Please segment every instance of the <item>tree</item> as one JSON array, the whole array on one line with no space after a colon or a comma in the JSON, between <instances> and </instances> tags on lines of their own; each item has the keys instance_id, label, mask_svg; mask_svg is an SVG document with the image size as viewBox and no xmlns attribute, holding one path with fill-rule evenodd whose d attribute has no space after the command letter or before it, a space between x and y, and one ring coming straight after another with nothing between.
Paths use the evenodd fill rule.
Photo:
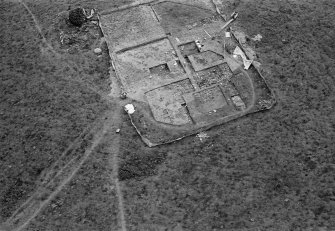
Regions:
<instances>
[{"instance_id":1,"label":"tree","mask_svg":"<svg viewBox=\"0 0 335 231\"><path fill-rule=\"evenodd\" d=\"M79 27L83 25L86 21L87 19L85 14L85 10L82 8L78 8L71 10L69 14L69 21L74 25Z\"/></svg>"}]
</instances>

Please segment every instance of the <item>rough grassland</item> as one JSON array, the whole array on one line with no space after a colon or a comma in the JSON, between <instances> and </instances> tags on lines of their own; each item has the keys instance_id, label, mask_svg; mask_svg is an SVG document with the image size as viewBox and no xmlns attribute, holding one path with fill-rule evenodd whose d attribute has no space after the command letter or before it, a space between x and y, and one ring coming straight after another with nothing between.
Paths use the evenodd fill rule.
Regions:
<instances>
[{"instance_id":1,"label":"rough grassland","mask_svg":"<svg viewBox=\"0 0 335 231\"><path fill-rule=\"evenodd\" d=\"M158 230L162 227L182 227L187 230L335 230L335 156L335 146L333 142L335 138L335 66L334 39L335 5L333 1L241 1L228 2L228 11L236 10L241 13L238 23L251 37L259 33L263 36L262 40L254 44L263 64L263 72L269 84L276 94L278 103L272 110L254 114L208 131L209 139L202 143L195 137L188 138L174 144L148 151L137 151L142 145L125 138L124 157L129 158L122 167L120 173L127 173L124 178L134 178L126 182L126 197L130 230ZM150 167L155 161L150 159L157 153L157 162L162 163L162 156L167 157L154 173Z\"/></svg>"},{"instance_id":2,"label":"rough grassland","mask_svg":"<svg viewBox=\"0 0 335 231\"><path fill-rule=\"evenodd\" d=\"M335 108L335 4L333 0L278 1L274 0L229 0L226 5L229 12L236 9L240 14L238 23L250 37L260 33L264 39L254 44L263 65L262 72L277 97L278 104L269 111L254 114L207 131L209 137L202 142L196 137L190 137L172 144L150 149L144 146L126 116L121 128L121 140L119 177L122 182L125 203L127 230L271 230L275 231L298 230L335 231ZM87 88L87 84L92 82L80 63L91 63L98 73L104 70L92 56L80 55L75 56L67 55L62 59L56 60L45 48L30 16L20 4L1 1L0 6L1 76L0 127L0 224L34 191L39 175L48 168L84 128L110 107L103 102L100 96ZM73 180L31 224L29 230L118 230L117 211L114 192L107 176L110 170L106 163L108 152L104 147L109 142L106 138L88 160ZM31 2L27 4L41 23L45 36L49 40L48 28L53 16L71 6L93 6L100 9L119 5L130 1L70 1ZM94 87L103 90L104 81L95 81Z\"/></svg>"},{"instance_id":3,"label":"rough grassland","mask_svg":"<svg viewBox=\"0 0 335 231\"><path fill-rule=\"evenodd\" d=\"M65 55L61 58L56 58L51 52L47 51L30 15L21 4L15 3L1 2L1 33L0 37L1 45L1 64L0 73L1 79L0 92L1 96L0 109L1 122L0 181L0 222L4 221L19 204L24 201L35 188L40 174L53 163L78 135L104 111L110 107L101 99L100 95L88 88L86 82L92 82L91 76L98 70L103 69L104 62L100 64L92 56L88 58L77 56L73 57ZM108 84L108 64L107 62L105 76L99 75ZM98 89L103 87L92 85Z\"/></svg>"}]
</instances>

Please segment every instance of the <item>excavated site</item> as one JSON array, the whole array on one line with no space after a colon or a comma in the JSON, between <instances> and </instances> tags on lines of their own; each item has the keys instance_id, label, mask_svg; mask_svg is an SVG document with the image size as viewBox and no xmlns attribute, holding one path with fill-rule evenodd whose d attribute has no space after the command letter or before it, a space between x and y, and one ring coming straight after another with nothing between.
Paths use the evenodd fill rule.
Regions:
<instances>
[{"instance_id":1,"label":"excavated site","mask_svg":"<svg viewBox=\"0 0 335 231\"><path fill-rule=\"evenodd\" d=\"M248 114L269 109L274 105L275 101L274 97L261 74L252 62L255 54L252 49L245 44L245 35L240 31L236 31L227 24L223 16L212 9L176 1L153 1L146 4L132 5L104 13L100 18L100 25L109 49L109 53L123 94L130 100L135 109L134 113L129 114L133 125L146 144L150 147L175 141L187 136L192 135Z\"/></svg>"}]
</instances>

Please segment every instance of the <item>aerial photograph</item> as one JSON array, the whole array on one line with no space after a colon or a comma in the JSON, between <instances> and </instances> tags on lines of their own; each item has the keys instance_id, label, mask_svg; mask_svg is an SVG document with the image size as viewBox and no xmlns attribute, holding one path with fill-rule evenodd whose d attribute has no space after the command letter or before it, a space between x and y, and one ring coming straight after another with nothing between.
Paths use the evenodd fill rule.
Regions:
<instances>
[{"instance_id":1,"label":"aerial photograph","mask_svg":"<svg viewBox=\"0 0 335 231\"><path fill-rule=\"evenodd\" d=\"M335 0L0 0L0 231L335 231Z\"/></svg>"}]
</instances>

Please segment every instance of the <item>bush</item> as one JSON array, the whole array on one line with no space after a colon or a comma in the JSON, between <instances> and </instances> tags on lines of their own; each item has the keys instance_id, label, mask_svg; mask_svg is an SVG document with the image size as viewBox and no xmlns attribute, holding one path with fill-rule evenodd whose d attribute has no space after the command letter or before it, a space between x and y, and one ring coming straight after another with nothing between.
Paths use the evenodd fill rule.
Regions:
<instances>
[{"instance_id":1,"label":"bush","mask_svg":"<svg viewBox=\"0 0 335 231\"><path fill-rule=\"evenodd\" d=\"M69 21L74 25L79 27L83 25L86 21L87 19L83 8L77 8L75 9L70 11L69 16Z\"/></svg>"}]
</instances>

